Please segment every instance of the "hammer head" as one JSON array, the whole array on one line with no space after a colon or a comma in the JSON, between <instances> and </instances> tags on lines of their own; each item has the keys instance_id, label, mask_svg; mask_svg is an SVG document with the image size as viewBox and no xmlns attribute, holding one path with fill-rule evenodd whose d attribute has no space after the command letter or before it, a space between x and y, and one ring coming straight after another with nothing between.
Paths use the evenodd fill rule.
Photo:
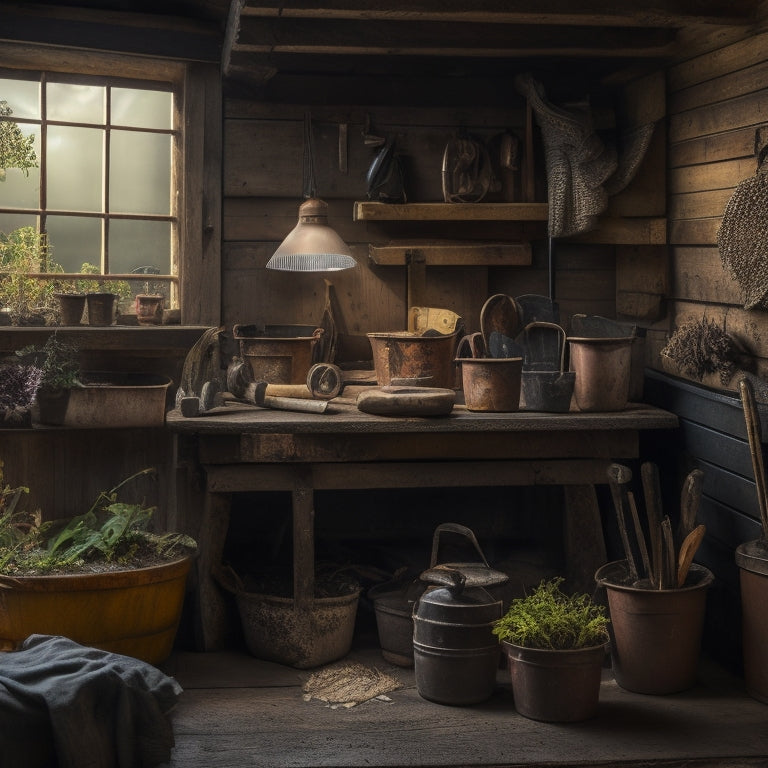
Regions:
<instances>
[{"instance_id":1,"label":"hammer head","mask_svg":"<svg viewBox=\"0 0 768 768\"><path fill-rule=\"evenodd\" d=\"M258 382L254 384L254 401L256 405L263 406L265 399L267 387L267 382Z\"/></svg>"}]
</instances>

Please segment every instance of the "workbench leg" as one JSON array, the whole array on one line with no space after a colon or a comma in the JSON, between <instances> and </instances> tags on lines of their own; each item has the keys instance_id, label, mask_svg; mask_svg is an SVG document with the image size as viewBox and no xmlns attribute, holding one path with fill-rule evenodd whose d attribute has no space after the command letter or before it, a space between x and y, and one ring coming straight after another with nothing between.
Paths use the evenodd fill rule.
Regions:
<instances>
[{"instance_id":1,"label":"workbench leg","mask_svg":"<svg viewBox=\"0 0 768 768\"><path fill-rule=\"evenodd\" d=\"M314 492L309 483L299 482L292 492L293 536L293 571L295 608L300 612L306 612L312 609L315 587L314 496Z\"/></svg>"},{"instance_id":2,"label":"workbench leg","mask_svg":"<svg viewBox=\"0 0 768 768\"><path fill-rule=\"evenodd\" d=\"M605 542L596 491L594 485L565 485L564 489L565 499L564 530L565 553L568 573L568 584L570 589L591 594L595 586L594 575L597 569L605 563L607 558Z\"/></svg>"},{"instance_id":3,"label":"workbench leg","mask_svg":"<svg viewBox=\"0 0 768 768\"><path fill-rule=\"evenodd\" d=\"M197 602L194 613L195 646L198 650L207 651L219 650L225 646L231 634L231 622L224 594L212 575L213 569L221 567L230 517L231 495L206 493L202 520L198 540L198 556L196 561L197 585Z\"/></svg>"}]
</instances>

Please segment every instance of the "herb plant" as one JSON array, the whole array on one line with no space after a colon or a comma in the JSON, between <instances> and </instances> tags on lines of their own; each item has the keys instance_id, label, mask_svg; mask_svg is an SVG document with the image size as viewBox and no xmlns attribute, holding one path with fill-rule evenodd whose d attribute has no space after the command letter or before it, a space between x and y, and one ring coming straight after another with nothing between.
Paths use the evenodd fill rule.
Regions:
<instances>
[{"instance_id":1,"label":"herb plant","mask_svg":"<svg viewBox=\"0 0 768 768\"><path fill-rule=\"evenodd\" d=\"M562 577L549 580L544 580L527 596L513 600L506 614L494 623L493 632L499 639L522 647L557 650L569 650L599 645L607 641L607 627L609 620L605 614L604 606L594 603L588 594L568 595L561 591Z\"/></svg>"},{"instance_id":2,"label":"herb plant","mask_svg":"<svg viewBox=\"0 0 768 768\"><path fill-rule=\"evenodd\" d=\"M153 468L143 470L127 478L108 492L101 492L89 510L83 514L66 520L41 522L41 511L28 512L19 508L22 496L30 490L25 487L12 488L3 485L2 462L0 462L0 574L19 576L66 572L110 570L110 566L120 568L145 565L176 558L197 548L195 542L182 534L170 533L160 535L147 530L156 508L140 503L126 503L118 500L118 491L126 484L138 478L155 472Z\"/></svg>"},{"instance_id":3,"label":"herb plant","mask_svg":"<svg viewBox=\"0 0 768 768\"><path fill-rule=\"evenodd\" d=\"M40 369L39 389L52 391L71 388L80 386L81 369L79 359L79 351L75 345L63 340L54 332L48 338L42 347L28 346L16 351L16 355L26 362Z\"/></svg>"}]
</instances>

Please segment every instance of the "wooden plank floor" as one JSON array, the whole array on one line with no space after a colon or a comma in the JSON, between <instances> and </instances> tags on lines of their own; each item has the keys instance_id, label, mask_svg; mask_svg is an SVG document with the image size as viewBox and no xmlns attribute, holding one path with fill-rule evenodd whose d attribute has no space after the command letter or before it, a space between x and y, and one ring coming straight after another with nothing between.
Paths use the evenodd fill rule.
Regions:
<instances>
[{"instance_id":1,"label":"wooden plank floor","mask_svg":"<svg viewBox=\"0 0 768 768\"><path fill-rule=\"evenodd\" d=\"M687 692L670 696L650 696L630 693L618 687L607 668L604 672L598 718L579 724L550 724L531 721L517 714L505 669L499 671L497 690L488 702L470 707L450 707L427 702L416 691L413 670L389 665L372 642L357 642L346 661L357 661L396 676L404 686L389 695L390 701L371 700L349 709L329 707L319 700L304 701L301 686L312 673L258 660L240 651L209 653L176 652L165 666L185 690L171 716L177 741L169 768L234 768L405 767L582 768L766 768L768 764L768 706L747 696L742 681L703 658L698 686Z\"/></svg>"}]
</instances>

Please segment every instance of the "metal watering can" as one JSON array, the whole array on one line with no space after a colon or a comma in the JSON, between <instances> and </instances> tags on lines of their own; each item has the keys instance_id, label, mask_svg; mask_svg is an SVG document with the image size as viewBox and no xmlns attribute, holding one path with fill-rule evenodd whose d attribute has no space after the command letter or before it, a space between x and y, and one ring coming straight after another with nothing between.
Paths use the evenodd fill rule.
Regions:
<instances>
[{"instance_id":1,"label":"metal watering can","mask_svg":"<svg viewBox=\"0 0 768 768\"><path fill-rule=\"evenodd\" d=\"M502 616L502 601L494 598L485 587L507 581L507 575L489 567L472 532L463 526L450 523L439 526L435 532L431 567L422 573L420 578L432 586L423 593L413 608L413 645L415 676L418 692L424 698L441 704L469 705L485 701L493 694L499 662L500 643L492 631L494 622ZM436 561L440 534L445 531L461 532L471 540L481 558L481 562L454 563L437 565Z\"/></svg>"}]
</instances>

